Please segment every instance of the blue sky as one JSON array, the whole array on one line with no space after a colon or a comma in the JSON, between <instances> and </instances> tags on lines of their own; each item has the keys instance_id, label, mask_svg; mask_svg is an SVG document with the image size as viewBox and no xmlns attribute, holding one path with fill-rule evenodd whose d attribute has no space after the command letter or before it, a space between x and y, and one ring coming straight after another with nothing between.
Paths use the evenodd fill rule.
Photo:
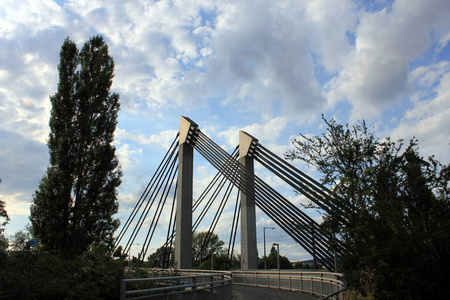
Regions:
<instances>
[{"instance_id":1,"label":"blue sky","mask_svg":"<svg viewBox=\"0 0 450 300\"><path fill-rule=\"evenodd\" d=\"M118 215L124 222L178 130L180 115L189 116L212 139L229 151L238 144L238 130L244 130L256 137L267 148L280 155L292 148L290 140L300 134L320 134L323 129L321 114L344 123L353 123L362 118L381 136L409 139L414 136L419 139L422 156L435 155L443 163L449 163L450 121L450 2L446 0L420 1L415 0L379 1L342 0L338 1L231 1L96 1L18 1L7 0L0 3L0 166L0 198L6 202L11 221L6 230L10 235L28 224L29 205L48 164L48 150L46 144L50 111L49 95L56 91L59 50L67 35L80 46L93 35L102 34L116 63L113 91L120 93L122 106L115 141L124 176L119 192L120 210ZM267 243L279 242L282 254L294 260L310 257L279 229L267 232ZM196 156L195 196L200 194L202 188L215 173L213 168ZM256 171L298 205L303 200L258 166ZM262 214L258 213L258 248L262 254L262 227L275 225ZM227 241L227 229L221 226L217 234ZM299 168L317 177L315 172L296 162ZM320 219L318 213L310 212L315 218Z\"/></svg>"}]
</instances>

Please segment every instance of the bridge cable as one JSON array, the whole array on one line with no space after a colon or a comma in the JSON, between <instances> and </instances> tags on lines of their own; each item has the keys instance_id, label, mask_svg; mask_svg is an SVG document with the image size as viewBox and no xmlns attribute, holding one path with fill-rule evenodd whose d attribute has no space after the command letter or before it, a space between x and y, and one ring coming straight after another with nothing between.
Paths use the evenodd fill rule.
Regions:
<instances>
[{"instance_id":1,"label":"bridge cable","mask_svg":"<svg viewBox=\"0 0 450 300\"><path fill-rule=\"evenodd\" d=\"M177 133L177 134L171 145L165 155L163 159L157 169L152 178L149 182L144 191L140 197L136 205L119 233L119 234L115 240L113 249L116 249L123 237L125 233L128 229L134 218L144 202L145 197L144 196L147 192L151 186L154 181L155 177L158 173L164 162L167 157L172 151L171 151L176 142L178 141L179 133Z\"/></svg>"},{"instance_id":2,"label":"bridge cable","mask_svg":"<svg viewBox=\"0 0 450 300\"><path fill-rule=\"evenodd\" d=\"M163 264L166 262L166 257L167 259L167 267L169 267L172 247L172 242L173 238L170 237L171 230L173 233L174 227L172 224L172 220L173 221L175 225L176 216L175 211L175 207L177 195L178 180L177 179L175 186L170 216L168 227L165 244L162 246L164 246L163 259L162 258ZM167 246L169 243L170 240L170 245L168 249L167 250Z\"/></svg>"},{"instance_id":3,"label":"bridge cable","mask_svg":"<svg viewBox=\"0 0 450 300\"><path fill-rule=\"evenodd\" d=\"M228 165L233 165L227 171L223 171L224 175L230 179L242 190L246 193L251 195L254 184L248 184L249 180L247 179L254 177L250 174L247 174L246 170L239 166L240 164L234 160L235 164L230 163L231 160L229 155L213 142L198 130L197 142L194 146L202 155L220 171L224 170L223 166ZM298 235L299 234L305 239L312 241L312 237L303 232L299 232L296 230L293 232L285 225L283 225L284 229L292 236L294 236L294 232ZM279 215L276 218L278 223L286 224L288 220L285 216ZM307 245L297 238L294 239L301 244L305 245L305 250L309 248L309 252L313 252ZM264 203L262 199L258 199L261 201L255 201L255 203L263 205L266 208L268 208L267 203ZM229 175L239 173L238 177L245 180L237 180ZM255 180L257 185L261 185L256 175ZM325 254L327 262L331 257L331 255L326 255ZM326 253L326 249L319 249L319 251ZM212 150L214 154L207 152ZM274 200L277 200L277 198L270 197ZM302 224L304 227L305 223L303 220ZM307 222L311 225L315 223ZM268 210L264 209L266 213L267 214ZM287 204L291 202L286 200ZM274 213L270 215L275 217ZM264 191L264 187L260 190ZM278 207L274 210L277 211ZM323 257L322 260L326 260ZM292 205L295 209L296 207ZM292 225L291 221L290 225Z\"/></svg>"},{"instance_id":4,"label":"bridge cable","mask_svg":"<svg viewBox=\"0 0 450 300\"><path fill-rule=\"evenodd\" d=\"M236 235L238 227L238 224L240 212L240 191L238 190L237 194L235 207L233 216L232 229L230 235L229 245L227 254L230 262L232 261L234 248Z\"/></svg>"},{"instance_id":5,"label":"bridge cable","mask_svg":"<svg viewBox=\"0 0 450 300\"><path fill-rule=\"evenodd\" d=\"M178 165L177 161L178 153L177 153L176 157L173 161L167 174L168 176L167 178L168 180L164 182L164 189L154 215L142 248L141 254L142 261L145 261L145 256L148 250L151 241L155 231L160 217L169 194L172 185L175 180L176 172Z\"/></svg>"},{"instance_id":6,"label":"bridge cable","mask_svg":"<svg viewBox=\"0 0 450 300\"><path fill-rule=\"evenodd\" d=\"M209 228L206 236L201 247L200 255L204 253L206 250L207 245L208 245L214 231L222 214L226 204L232 191L232 186L234 185L230 182L221 201ZM198 262L198 254L195 262Z\"/></svg>"},{"instance_id":7,"label":"bridge cable","mask_svg":"<svg viewBox=\"0 0 450 300\"><path fill-rule=\"evenodd\" d=\"M230 195L232 191L232 184L230 181L224 195L221 201L209 228L200 248L200 250L194 260L194 265L198 265L200 261L200 256L202 256L206 250L206 248L219 221ZM220 181L218 185L214 191L207 204L204 208L201 214L197 219L193 227L193 233L195 231L205 215L211 206L212 202L216 199L223 187L227 180L225 177L218 172L215 177L215 179L221 177ZM237 152L238 148L236 148L231 155L237 157L238 153ZM208 192L211 191L211 188L207 188ZM219 180L213 180L213 182L217 182ZM205 193L201 195L206 195ZM229 244L229 249L231 246Z\"/></svg>"},{"instance_id":8,"label":"bridge cable","mask_svg":"<svg viewBox=\"0 0 450 300\"><path fill-rule=\"evenodd\" d=\"M145 197L146 199L151 192L152 192L142 213L135 228L134 229L124 251L126 254L130 250L131 246L134 242L134 241L144 222L146 217L151 209L155 201L157 195L161 189L162 185L162 181L166 179L167 175L167 168L173 161L177 160L178 154L177 147L174 147L172 150L163 167L156 178L154 186L156 186L148 191Z\"/></svg>"},{"instance_id":9,"label":"bridge cable","mask_svg":"<svg viewBox=\"0 0 450 300\"><path fill-rule=\"evenodd\" d=\"M334 215L337 213L341 213L347 216L347 220L351 215L353 209L338 195L293 166L280 158L270 151L258 143L255 153L255 159L299 192L305 194L310 200L329 213ZM345 224L349 221L340 219ZM340 203L342 209L337 207ZM340 200L339 204L336 203L336 200Z\"/></svg>"}]
</instances>

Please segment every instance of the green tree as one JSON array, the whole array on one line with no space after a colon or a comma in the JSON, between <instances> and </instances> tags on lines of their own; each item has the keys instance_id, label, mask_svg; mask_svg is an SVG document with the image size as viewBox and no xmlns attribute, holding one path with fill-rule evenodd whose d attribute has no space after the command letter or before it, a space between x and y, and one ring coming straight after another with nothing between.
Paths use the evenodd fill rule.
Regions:
<instances>
[{"instance_id":1,"label":"green tree","mask_svg":"<svg viewBox=\"0 0 450 300\"><path fill-rule=\"evenodd\" d=\"M394 142L389 138L381 140L368 130L364 121L354 126L340 125L334 120L327 121L324 117L327 132L319 136L310 137L303 135L293 142L295 149L286 154L287 159L299 159L316 168L323 175L322 182L331 187L339 197L335 199L342 211L335 213L324 213L325 220L321 226L324 231L335 234L342 240L349 251L341 260L341 269L346 274L349 284L363 293L385 299L394 298L399 299L448 298L449 294L444 278L450 278L450 231L449 166L441 164L431 156L427 161L419 156L417 140L412 139L406 147L402 140ZM343 214L348 217L344 220L338 216Z\"/></svg>"},{"instance_id":2,"label":"green tree","mask_svg":"<svg viewBox=\"0 0 450 300\"><path fill-rule=\"evenodd\" d=\"M6 207L6 205L4 201L0 199L0 231L0 235L2 234L4 230L1 226L5 226L9 221L10 220L5 207ZM1 180L0 178L0 182L1 184ZM1 221L2 220L3 218L3 221Z\"/></svg>"},{"instance_id":3,"label":"green tree","mask_svg":"<svg viewBox=\"0 0 450 300\"><path fill-rule=\"evenodd\" d=\"M45 251L12 251L0 258L0 299L120 299L120 284L124 271L124 262L120 260L115 260L103 253L107 250L98 247L75 258L68 259Z\"/></svg>"},{"instance_id":4,"label":"green tree","mask_svg":"<svg viewBox=\"0 0 450 300\"><path fill-rule=\"evenodd\" d=\"M273 245L272 247L269 254L267 258L267 269L277 269L278 267L278 259L277 250ZM287 257L279 255L281 256L279 257L280 263L280 269L292 269L293 267L291 263ZM262 258L258 263L258 269L264 269L264 261Z\"/></svg>"},{"instance_id":5,"label":"green tree","mask_svg":"<svg viewBox=\"0 0 450 300\"><path fill-rule=\"evenodd\" d=\"M10 239L10 246L12 250L16 251L20 251L25 250L30 247L27 247L27 242L31 240L31 235L28 231L24 230L18 230Z\"/></svg>"},{"instance_id":6,"label":"green tree","mask_svg":"<svg viewBox=\"0 0 450 300\"><path fill-rule=\"evenodd\" d=\"M240 263L238 263L236 259L232 261L235 263L230 262L229 256L224 252L220 252L218 253L214 253L213 256L213 261L211 261L211 255L198 266L198 270L199 269L211 270L211 262L213 265L213 269L216 270L225 270L236 269L240 268Z\"/></svg>"},{"instance_id":7,"label":"green tree","mask_svg":"<svg viewBox=\"0 0 450 300\"><path fill-rule=\"evenodd\" d=\"M200 264L207 260L211 261L211 252L218 255L224 253L223 244L224 246L224 241L220 240L218 235L213 233L210 234L206 231L202 232L194 232L193 237L192 245L193 259L200 263Z\"/></svg>"},{"instance_id":8,"label":"green tree","mask_svg":"<svg viewBox=\"0 0 450 300\"><path fill-rule=\"evenodd\" d=\"M166 246L162 245L164 246L159 247L156 251L149 255L148 260L148 266L154 268L169 267L174 265L174 248L172 247Z\"/></svg>"},{"instance_id":9,"label":"green tree","mask_svg":"<svg viewBox=\"0 0 450 300\"><path fill-rule=\"evenodd\" d=\"M60 54L60 62L58 66L59 80L57 92L50 96L52 107L50 122L50 133L48 143L50 158L50 164L34 195L30 218L33 234L47 250L54 250L70 256L76 256L87 250L92 243L111 244L114 232L118 227L119 221L112 216L118 211L117 188L120 184L122 175L115 152L115 148L112 144L120 106L118 94L110 92L114 73L114 63L108 52L108 47L101 36L93 36L79 52L75 43L68 38L63 43Z\"/></svg>"}]
</instances>

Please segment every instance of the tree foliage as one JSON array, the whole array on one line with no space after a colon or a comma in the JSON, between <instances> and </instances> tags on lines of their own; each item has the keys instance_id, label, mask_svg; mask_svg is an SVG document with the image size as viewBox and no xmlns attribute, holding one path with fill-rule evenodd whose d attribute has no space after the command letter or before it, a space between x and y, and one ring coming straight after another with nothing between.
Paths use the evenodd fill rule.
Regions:
<instances>
[{"instance_id":1,"label":"tree foliage","mask_svg":"<svg viewBox=\"0 0 450 300\"><path fill-rule=\"evenodd\" d=\"M172 266L174 265L174 248L172 247L167 246L163 245L163 246L159 247L156 251L149 255L147 264L149 267L158 268L162 268Z\"/></svg>"},{"instance_id":2,"label":"tree foliage","mask_svg":"<svg viewBox=\"0 0 450 300\"><path fill-rule=\"evenodd\" d=\"M46 251L12 251L0 258L0 264L0 299L94 299L120 299L120 283L123 277L125 262L121 260L113 260L107 253L107 249L101 246L74 258L64 258Z\"/></svg>"},{"instance_id":3,"label":"tree foliage","mask_svg":"<svg viewBox=\"0 0 450 300\"><path fill-rule=\"evenodd\" d=\"M27 242L31 240L31 235L29 231L25 230L18 230L10 239L10 246L13 251L20 251L28 249Z\"/></svg>"},{"instance_id":4,"label":"tree foliage","mask_svg":"<svg viewBox=\"0 0 450 300\"><path fill-rule=\"evenodd\" d=\"M6 210L6 205L4 201L0 199L0 233L1 235L4 229L1 228L1 226L5 226L9 221L10 220ZM0 182L1 184L1 180L0 178Z\"/></svg>"},{"instance_id":5,"label":"tree foliage","mask_svg":"<svg viewBox=\"0 0 450 300\"><path fill-rule=\"evenodd\" d=\"M268 256L267 257L267 269L278 269L278 259L277 250L273 245ZM293 268L292 264L287 257L281 255L279 256L280 264L280 269L291 269ZM258 263L258 269L264 269L264 256Z\"/></svg>"},{"instance_id":6,"label":"tree foliage","mask_svg":"<svg viewBox=\"0 0 450 300\"><path fill-rule=\"evenodd\" d=\"M334 120L327 121L324 117L327 132L319 136L310 137L303 135L292 142L296 148L285 155L289 159L299 159L316 168L322 175L322 181L340 196L335 201L339 203L339 207L349 207L348 220L344 222L337 218L338 214L324 214L323 230L329 233L333 233L340 237L349 251L340 262L350 284L364 293L373 295L377 298L400 298L404 299L447 298L449 294L444 278L450 278L450 209L449 190L450 170L449 165L442 165L433 156L426 160L419 156L417 139L411 139L407 145L401 140L394 142L389 137L382 140L367 128L364 120L353 126L339 124Z\"/></svg>"},{"instance_id":7,"label":"tree foliage","mask_svg":"<svg viewBox=\"0 0 450 300\"><path fill-rule=\"evenodd\" d=\"M221 270L240 269L240 260L239 256L235 255L230 259L227 248L223 248L224 242L220 239L218 235L213 233L208 234L208 231L202 232L195 232L193 235L193 252L194 266L196 261L199 265L195 268L202 269L211 269L212 266L214 270Z\"/></svg>"},{"instance_id":8,"label":"tree foliage","mask_svg":"<svg viewBox=\"0 0 450 300\"><path fill-rule=\"evenodd\" d=\"M206 231L202 232L194 232L192 245L193 259L193 265L200 269L211 269L211 255L213 255L213 266L215 270L228 270L232 268L240 268L239 258L235 255L230 262L230 260L226 249L223 248L224 243L217 234L212 233L210 234ZM147 260L148 261L141 265L149 267L157 268L174 266L174 247L164 246L164 245L148 256Z\"/></svg>"},{"instance_id":9,"label":"tree foliage","mask_svg":"<svg viewBox=\"0 0 450 300\"><path fill-rule=\"evenodd\" d=\"M63 43L60 54L60 62L58 66L59 80L57 92L50 97L52 108L50 120L50 133L48 143L50 158L50 164L34 195L30 217L33 234L47 250L54 250L72 256L80 255L93 243L111 243L113 234L119 224L118 219L112 218L118 209L116 188L121 184L121 172L113 143L119 108L119 94L109 92L114 74L114 63L108 52L108 47L101 36L94 36L78 51L76 44L68 38Z\"/></svg>"},{"instance_id":10,"label":"tree foliage","mask_svg":"<svg viewBox=\"0 0 450 300\"><path fill-rule=\"evenodd\" d=\"M207 260L210 260L211 252L215 254L220 254L224 253L223 245L225 244L224 241L220 240L218 235L213 233L210 234L206 231L202 232L194 232L193 237L192 244L193 260L199 260L200 263Z\"/></svg>"}]
</instances>

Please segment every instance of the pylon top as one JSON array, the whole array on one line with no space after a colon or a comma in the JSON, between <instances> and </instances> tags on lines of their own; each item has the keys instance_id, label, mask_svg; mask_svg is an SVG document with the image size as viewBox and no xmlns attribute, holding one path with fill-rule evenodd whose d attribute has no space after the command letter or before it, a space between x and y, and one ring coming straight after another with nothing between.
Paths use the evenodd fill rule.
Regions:
<instances>
[{"instance_id":1,"label":"pylon top","mask_svg":"<svg viewBox=\"0 0 450 300\"><path fill-rule=\"evenodd\" d=\"M248 156L252 156L258 142L258 140L244 131L239 131L239 154L240 158L243 157Z\"/></svg>"},{"instance_id":2,"label":"pylon top","mask_svg":"<svg viewBox=\"0 0 450 300\"><path fill-rule=\"evenodd\" d=\"M193 121L187 117L180 116L180 134L179 145L180 145L184 143L192 144L193 143L192 139L196 130L198 129L198 125Z\"/></svg>"},{"instance_id":3,"label":"pylon top","mask_svg":"<svg viewBox=\"0 0 450 300\"><path fill-rule=\"evenodd\" d=\"M179 145L180 145L186 142L187 143L191 143L192 145L192 138L196 129L198 129L198 125L190 119L186 117L182 116L180 118L180 128Z\"/></svg>"}]
</instances>

